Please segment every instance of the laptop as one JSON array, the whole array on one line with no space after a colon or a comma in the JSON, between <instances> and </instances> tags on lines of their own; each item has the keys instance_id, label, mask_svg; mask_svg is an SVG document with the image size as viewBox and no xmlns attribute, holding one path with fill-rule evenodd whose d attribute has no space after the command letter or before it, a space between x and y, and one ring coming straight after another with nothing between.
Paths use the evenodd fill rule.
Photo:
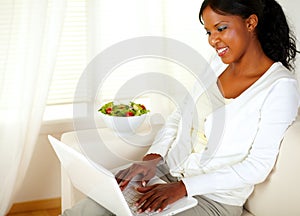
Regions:
<instances>
[{"instance_id":1,"label":"laptop","mask_svg":"<svg viewBox=\"0 0 300 216\"><path fill-rule=\"evenodd\" d=\"M74 187L110 211L119 216L148 215L162 216L173 215L193 207L197 205L197 199L190 197L185 197L170 205L166 209L161 212L141 213L136 213L136 207L134 208L131 202L132 197L125 197L129 195L133 196L134 193L138 194L138 192L133 189L134 185L128 185L124 191L121 191L112 171L108 170L102 166L93 162L85 157L82 153L56 139L49 134L48 138L61 163ZM160 178L155 178L151 183L163 182ZM135 184L133 180L131 184Z\"/></svg>"}]
</instances>

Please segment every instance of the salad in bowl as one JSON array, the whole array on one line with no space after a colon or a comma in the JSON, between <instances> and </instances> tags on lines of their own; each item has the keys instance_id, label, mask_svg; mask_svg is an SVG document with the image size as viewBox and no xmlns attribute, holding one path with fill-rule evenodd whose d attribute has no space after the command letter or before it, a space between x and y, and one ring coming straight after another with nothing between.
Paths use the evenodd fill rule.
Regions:
<instances>
[{"instance_id":1,"label":"salad in bowl","mask_svg":"<svg viewBox=\"0 0 300 216\"><path fill-rule=\"evenodd\" d=\"M120 133L131 133L135 131L144 121L147 115L146 114L150 112L143 104L135 103L131 101L127 104L115 104L114 102L110 102L103 105L102 105L98 111L100 114L106 126Z\"/></svg>"},{"instance_id":2,"label":"salad in bowl","mask_svg":"<svg viewBox=\"0 0 300 216\"><path fill-rule=\"evenodd\" d=\"M112 116L125 117L136 116L140 116L149 112L143 104L139 104L132 102L131 101L128 105L126 104L114 104L114 102L110 102L105 104L98 110L98 111L104 114Z\"/></svg>"}]
</instances>

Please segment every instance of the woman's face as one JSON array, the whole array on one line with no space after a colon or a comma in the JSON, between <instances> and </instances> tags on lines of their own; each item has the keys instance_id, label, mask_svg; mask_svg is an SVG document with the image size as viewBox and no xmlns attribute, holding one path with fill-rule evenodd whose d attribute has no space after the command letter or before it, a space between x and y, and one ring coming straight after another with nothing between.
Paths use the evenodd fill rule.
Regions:
<instances>
[{"instance_id":1,"label":"woman's face","mask_svg":"<svg viewBox=\"0 0 300 216\"><path fill-rule=\"evenodd\" d=\"M214 48L225 64L229 64L231 63L238 62L242 59L246 52L249 46L252 35L249 30L249 23L244 19L238 16L228 15L221 15L213 11L209 5L203 12L202 17L206 31L207 31L209 44Z\"/></svg>"}]
</instances>

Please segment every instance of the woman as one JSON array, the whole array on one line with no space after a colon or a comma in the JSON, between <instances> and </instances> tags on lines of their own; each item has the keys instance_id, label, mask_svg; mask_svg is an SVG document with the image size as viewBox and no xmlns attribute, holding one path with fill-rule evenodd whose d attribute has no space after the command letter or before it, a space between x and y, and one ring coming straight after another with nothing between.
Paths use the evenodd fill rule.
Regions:
<instances>
[{"instance_id":1,"label":"woman","mask_svg":"<svg viewBox=\"0 0 300 216\"><path fill-rule=\"evenodd\" d=\"M192 123L190 143L178 139L181 116L179 112L174 113L159 133L142 162L133 164L130 168L121 171L115 176L122 190L132 178L140 173L143 177L142 185L154 176L158 169L163 172L168 174L164 177L169 183L136 188L144 195L136 202L140 212L149 211L162 211L168 204L172 203L185 196L193 196L199 201L197 206L178 215L231 215L242 215L243 205L252 192L254 185L264 181L274 166L279 149L280 143L286 129L292 124L297 114L300 99L297 82L289 70L293 70L293 61L297 53L295 41L292 35L281 7L275 0L245 1L241 0L204 0L200 10L200 20L207 32L209 44L213 47L224 64L216 72L218 76L216 82L211 85L208 91L212 91L216 101L224 101L211 110L204 112L200 109L197 119L198 125ZM64 215L85 215L90 211L89 215L110 215L112 214L92 201L88 199L71 209L66 211ZM219 124L223 125L222 130L213 130L211 126ZM205 102L205 98L200 96L197 105Z\"/></svg>"}]
</instances>

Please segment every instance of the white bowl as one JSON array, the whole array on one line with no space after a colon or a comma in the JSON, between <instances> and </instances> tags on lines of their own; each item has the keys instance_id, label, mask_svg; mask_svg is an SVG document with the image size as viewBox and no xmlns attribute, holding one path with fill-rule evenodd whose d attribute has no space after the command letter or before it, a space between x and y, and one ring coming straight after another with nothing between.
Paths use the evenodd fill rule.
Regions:
<instances>
[{"instance_id":1,"label":"white bowl","mask_svg":"<svg viewBox=\"0 0 300 216\"><path fill-rule=\"evenodd\" d=\"M118 133L134 133L137 128L141 126L145 119L147 114L144 114L140 116L121 117L117 116L112 116L104 114L100 112L98 112L103 120L106 126L111 129Z\"/></svg>"}]
</instances>

